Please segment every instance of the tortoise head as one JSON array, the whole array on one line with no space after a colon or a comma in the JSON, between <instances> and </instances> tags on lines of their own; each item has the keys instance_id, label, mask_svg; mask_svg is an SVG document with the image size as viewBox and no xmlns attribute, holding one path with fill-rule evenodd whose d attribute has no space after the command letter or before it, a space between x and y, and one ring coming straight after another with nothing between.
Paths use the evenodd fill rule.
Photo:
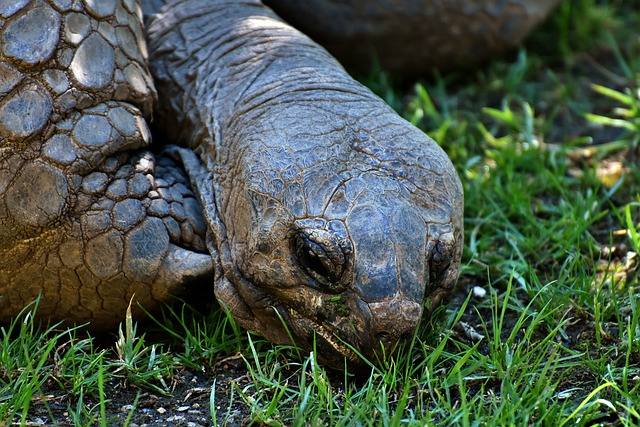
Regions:
<instances>
[{"instance_id":1,"label":"tortoise head","mask_svg":"<svg viewBox=\"0 0 640 427\"><path fill-rule=\"evenodd\" d=\"M461 255L462 233L462 190L456 172L445 154L431 139L392 113L382 128L362 118L349 124L328 120L298 134L290 132L272 145L261 142L263 138L248 143L235 177L240 177L227 192L221 184L216 192L220 219L218 229L214 228L214 254L219 264L215 295L243 326L279 343L294 343L306 349L317 349L317 358L329 366L343 368L345 358L356 365L363 362L358 353L371 360L391 351L415 332L425 309L430 310L455 283ZM251 141L253 136L247 135L244 141Z\"/></svg>"}]
</instances>

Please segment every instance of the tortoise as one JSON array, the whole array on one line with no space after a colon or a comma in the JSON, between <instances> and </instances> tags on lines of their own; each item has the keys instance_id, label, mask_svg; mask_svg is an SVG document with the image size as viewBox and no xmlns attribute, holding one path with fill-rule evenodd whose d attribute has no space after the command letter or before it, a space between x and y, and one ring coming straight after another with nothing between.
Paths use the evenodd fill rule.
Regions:
<instances>
[{"instance_id":1,"label":"tortoise","mask_svg":"<svg viewBox=\"0 0 640 427\"><path fill-rule=\"evenodd\" d=\"M378 97L353 79L332 55L257 0L212 0L148 1L141 6L134 0L16 0L0 3L0 321L9 321L40 295L38 315L44 319L86 324L94 330L111 330L121 321L130 303L137 317L193 290L214 294L240 324L276 342L316 349L319 361L337 368L379 357L413 334L425 313L431 312L456 283L463 243L463 195L461 183L447 155L432 139L400 117ZM421 73L430 68L469 65L520 40L557 1L508 1L436 0L312 2L273 0L266 2L320 41L355 69L369 63L368 52L376 51L381 65L397 73ZM145 43L144 16L148 22Z\"/></svg>"}]
</instances>

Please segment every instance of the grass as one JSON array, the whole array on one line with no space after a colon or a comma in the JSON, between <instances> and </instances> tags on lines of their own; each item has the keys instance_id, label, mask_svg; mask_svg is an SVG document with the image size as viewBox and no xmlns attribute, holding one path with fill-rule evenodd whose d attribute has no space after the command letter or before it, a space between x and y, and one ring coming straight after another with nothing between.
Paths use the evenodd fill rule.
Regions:
<instances>
[{"instance_id":1,"label":"grass","mask_svg":"<svg viewBox=\"0 0 640 427\"><path fill-rule=\"evenodd\" d=\"M132 425L153 395L165 406L179 406L195 393L205 409L201 424L293 426L580 425L639 425L640 417L640 311L637 273L640 249L640 171L637 166L640 137L640 14L636 1L567 1L516 55L475 71L434 77L418 83L394 81L379 72L366 82L412 123L425 130L444 146L458 169L466 193L464 266L451 303L433 316L399 355L362 377L326 371L312 353L299 355L295 348L273 345L238 328L222 309L201 317L185 306L167 310L154 328L141 329L127 318L117 336L98 339L78 330L38 326L31 314L37 305L27 307L20 318L0 330L0 423L20 425ZM476 286L487 291L484 297L472 296Z\"/></svg>"}]
</instances>

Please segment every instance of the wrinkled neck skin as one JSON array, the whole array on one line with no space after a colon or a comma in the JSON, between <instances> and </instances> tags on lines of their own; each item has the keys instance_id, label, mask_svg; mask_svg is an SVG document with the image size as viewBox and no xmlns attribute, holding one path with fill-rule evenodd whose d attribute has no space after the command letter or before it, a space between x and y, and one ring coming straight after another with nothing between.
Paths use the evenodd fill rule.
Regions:
<instances>
[{"instance_id":1,"label":"wrinkled neck skin","mask_svg":"<svg viewBox=\"0 0 640 427\"><path fill-rule=\"evenodd\" d=\"M345 357L356 365L361 362L357 352L372 360L390 351L415 331L426 307L430 310L455 283L459 266L462 240L462 188L448 157L432 140L398 116L375 95L348 76L341 66L320 47L286 24L257 1L184 1L168 5L149 25L152 68L163 107L155 119L165 134L197 153L181 150L183 161L206 210L210 234L210 249L216 260L215 295L244 327L255 330L272 340L317 350L319 360L342 369Z\"/></svg>"}]
</instances>

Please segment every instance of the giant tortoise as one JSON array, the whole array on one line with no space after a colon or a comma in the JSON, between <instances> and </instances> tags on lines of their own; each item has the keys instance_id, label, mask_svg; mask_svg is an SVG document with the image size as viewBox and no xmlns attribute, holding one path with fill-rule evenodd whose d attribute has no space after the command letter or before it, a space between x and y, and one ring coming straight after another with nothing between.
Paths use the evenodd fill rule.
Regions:
<instances>
[{"instance_id":1,"label":"giant tortoise","mask_svg":"<svg viewBox=\"0 0 640 427\"><path fill-rule=\"evenodd\" d=\"M430 312L455 283L461 256L463 195L461 184L449 159L436 143L389 108L384 102L350 77L327 51L256 0L206 0L150 1L141 7L135 0L0 0L0 321L8 321L40 295L39 316L56 321L86 323L95 330L112 328L121 321L130 303L139 315L196 289L214 294L241 325L277 342L294 342L304 348L316 348L319 359L330 366L343 367L345 358L357 363L360 354L371 359L412 335L425 312ZM272 0L267 3L326 45L355 69L369 66L372 51L382 66L398 73L419 73L431 68L467 65L518 42L551 7L556 0L379 0L322 1ZM148 19L146 45L143 34L143 10ZM150 122L157 142L151 146Z\"/></svg>"}]
</instances>

